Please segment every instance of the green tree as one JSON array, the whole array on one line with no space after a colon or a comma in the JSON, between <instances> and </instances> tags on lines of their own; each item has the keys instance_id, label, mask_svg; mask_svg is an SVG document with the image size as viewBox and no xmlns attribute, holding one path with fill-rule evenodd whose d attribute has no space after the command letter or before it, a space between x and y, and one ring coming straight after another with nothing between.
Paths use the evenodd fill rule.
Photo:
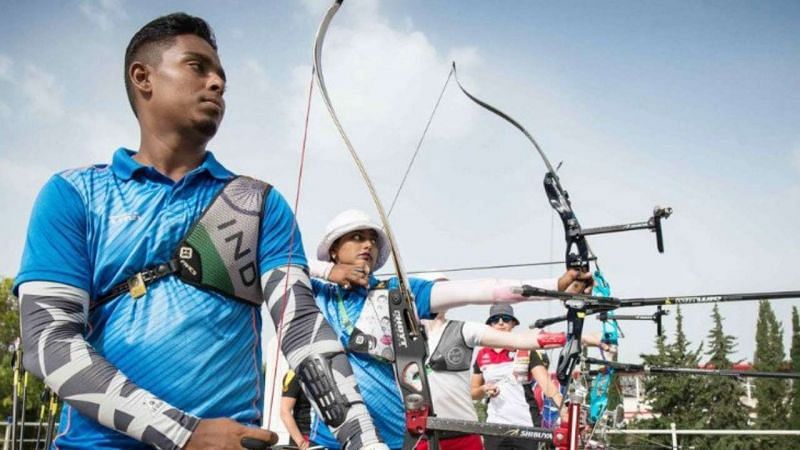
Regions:
<instances>
[{"instance_id":1,"label":"green tree","mask_svg":"<svg viewBox=\"0 0 800 450\"><path fill-rule=\"evenodd\" d=\"M756 348L754 356L754 369L761 371L776 371L780 370L785 358L783 343L783 331L781 325L777 320L769 302L763 299L759 304L759 311L756 332ZM788 415L787 400L789 389L786 380L762 378L755 381L755 397L757 401L755 425L757 429L767 429L784 428ZM761 448L787 448L788 442L776 437L767 436L759 440Z\"/></svg>"},{"instance_id":2,"label":"green tree","mask_svg":"<svg viewBox=\"0 0 800 450\"><path fill-rule=\"evenodd\" d=\"M800 372L800 316L797 307L792 307L792 340L790 352L791 360L791 368L793 372ZM800 429L800 381L794 379L791 400L791 406L789 420L789 428L794 429Z\"/></svg>"},{"instance_id":3,"label":"green tree","mask_svg":"<svg viewBox=\"0 0 800 450\"><path fill-rule=\"evenodd\" d=\"M11 366L14 342L19 335L19 314L18 301L12 292L13 279L3 278L0 282L0 417L4 418L12 416L13 404L13 372ZM44 388L42 382L29 373L27 379L25 410L25 422L31 422L36 420L40 414L41 394ZM31 432L28 428L25 433Z\"/></svg>"},{"instance_id":4,"label":"green tree","mask_svg":"<svg viewBox=\"0 0 800 450\"><path fill-rule=\"evenodd\" d=\"M705 377L702 381L703 388L698 401L706 407L707 415L704 428L711 429L748 429L749 409L741 402L741 398L744 394L744 389L739 380L726 377ZM709 348L706 353L709 357L708 364L718 369L731 369L733 364L729 357L734 353L736 345L736 339L732 336L725 334L723 328L723 320L716 303L713 308L712 316L713 326L707 337ZM716 436L701 438L697 443L699 448L717 449L721 450L734 448L743 449L753 448L755 442L736 436Z\"/></svg>"},{"instance_id":5,"label":"green tree","mask_svg":"<svg viewBox=\"0 0 800 450\"><path fill-rule=\"evenodd\" d=\"M13 355L13 345L15 340L19 333L19 323L18 304L15 298L11 294L12 280L4 278L0 283L0 413L3 418L10 416L12 411L13 379L13 372L11 367L11 363Z\"/></svg>"},{"instance_id":6,"label":"green tree","mask_svg":"<svg viewBox=\"0 0 800 450\"><path fill-rule=\"evenodd\" d=\"M638 422L635 426L639 428L647 428L668 429L673 421L680 428L700 428L704 425L708 411L701 402L703 386L700 376L682 375L654 375L644 378L644 388L646 396L650 401L655 418ZM663 336L656 339L657 354L641 354L644 364L655 366L682 367L698 367L702 350L702 342L695 351L691 349L691 344L685 334L683 327L683 317L679 307L676 316L675 342L668 344ZM684 438L681 445L694 445L696 438ZM651 440L657 440L669 445L669 438L662 436L657 438L653 436Z\"/></svg>"}]
</instances>

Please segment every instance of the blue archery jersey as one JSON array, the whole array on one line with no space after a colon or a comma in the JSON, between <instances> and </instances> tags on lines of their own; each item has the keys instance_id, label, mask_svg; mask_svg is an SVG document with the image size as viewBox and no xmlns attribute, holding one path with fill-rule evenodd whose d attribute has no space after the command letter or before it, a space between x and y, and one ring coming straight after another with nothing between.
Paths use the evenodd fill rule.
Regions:
<instances>
[{"instance_id":1,"label":"blue archery jersey","mask_svg":"<svg viewBox=\"0 0 800 450\"><path fill-rule=\"evenodd\" d=\"M349 352L347 354L366 406L382 440L392 449L402 449L405 429L405 411L393 369L393 363L380 360L366 354ZM326 283L312 278L312 286L317 304L325 317L336 333L345 348L347 348L352 324L357 324L363 312L372 306L367 306L367 289L361 287L350 290L345 290L331 283ZM419 279L411 278L409 282L419 317L423 319L432 318L430 307L430 295L433 282ZM340 445L326 425L319 419L315 418L310 437L312 441L330 449L339 449ZM388 289L397 287L397 278L391 278L388 283ZM377 279L370 277L370 289L375 288L378 283ZM385 326L387 332L392 335L388 322Z\"/></svg>"},{"instance_id":2,"label":"blue archery jersey","mask_svg":"<svg viewBox=\"0 0 800 450\"><path fill-rule=\"evenodd\" d=\"M93 300L141 270L168 261L185 234L233 174L218 163L209 151L201 165L176 182L134 160L131 150L118 149L110 165L98 165L62 172L52 177L39 194L31 216L23 259L14 288L27 281L46 281L62 283L85 290ZM146 295L134 300L127 292L91 312L85 338L98 352L136 384L178 408L202 418L228 417L247 424L260 424L263 399L260 336L262 316L259 309L210 291L200 290L169 275L148 286ZM261 274L288 263L307 265L298 230L290 247L294 216L284 198L273 188L265 200L259 240L258 258ZM62 413L56 446L90 448L147 448L142 443L102 426L67 406Z\"/></svg>"}]
</instances>

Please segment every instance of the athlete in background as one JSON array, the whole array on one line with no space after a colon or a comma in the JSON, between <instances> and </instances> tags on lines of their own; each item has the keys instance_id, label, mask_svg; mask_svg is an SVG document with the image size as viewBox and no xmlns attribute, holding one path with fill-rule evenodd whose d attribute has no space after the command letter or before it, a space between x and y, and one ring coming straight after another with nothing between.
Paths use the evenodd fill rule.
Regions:
<instances>
[{"instance_id":1,"label":"athlete in background","mask_svg":"<svg viewBox=\"0 0 800 450\"><path fill-rule=\"evenodd\" d=\"M478 351L475 359L471 384L472 400L488 400L487 422L525 426L539 426L539 411L537 407L531 387L531 382L537 382L542 394L556 405L560 407L563 398L557 384L551 383L547 368L537 351L532 351L525 368L518 370L519 361L515 361L518 349L527 348L515 344L517 339L523 338L533 331L525 331L521 333L510 333L519 323L512 306L505 304L494 304L485 323L496 332L508 335L512 344L497 345L493 342ZM483 441L486 449L522 450L530 448L530 442L522 439L508 437L486 436ZM566 337L565 333L547 333L538 338L540 344L537 348L553 348L565 345ZM601 342L601 333L585 333L582 338L582 344L589 346L596 346L608 350L608 346ZM511 338L515 335L521 337Z\"/></svg>"},{"instance_id":2,"label":"athlete in background","mask_svg":"<svg viewBox=\"0 0 800 450\"><path fill-rule=\"evenodd\" d=\"M288 370L283 378L283 386L280 407L280 416L282 421L290 434L290 445L296 447L300 450L304 450L313 445L308 439L311 423L311 405L301 388L298 378L293 370Z\"/></svg>"}]
</instances>

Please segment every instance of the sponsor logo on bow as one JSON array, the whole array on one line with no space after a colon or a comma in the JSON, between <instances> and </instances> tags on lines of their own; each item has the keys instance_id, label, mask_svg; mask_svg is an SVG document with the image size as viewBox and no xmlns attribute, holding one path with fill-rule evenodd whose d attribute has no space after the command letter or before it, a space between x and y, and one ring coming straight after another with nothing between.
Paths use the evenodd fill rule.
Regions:
<instances>
[{"instance_id":1,"label":"sponsor logo on bow","mask_svg":"<svg viewBox=\"0 0 800 450\"><path fill-rule=\"evenodd\" d=\"M393 310L392 313L393 324L395 329L395 334L398 340L398 345L404 348L408 346L408 343L405 331L404 323L401 312L398 310Z\"/></svg>"}]
</instances>

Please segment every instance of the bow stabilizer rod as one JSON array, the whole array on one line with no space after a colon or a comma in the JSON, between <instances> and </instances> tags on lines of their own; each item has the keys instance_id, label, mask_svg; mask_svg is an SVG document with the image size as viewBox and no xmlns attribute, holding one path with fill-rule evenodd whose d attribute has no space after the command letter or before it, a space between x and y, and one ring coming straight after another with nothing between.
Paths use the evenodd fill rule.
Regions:
<instances>
[{"instance_id":1,"label":"bow stabilizer rod","mask_svg":"<svg viewBox=\"0 0 800 450\"><path fill-rule=\"evenodd\" d=\"M616 303L616 308L623 308L657 306L684 305L715 303L785 299L800 299L800 290L782 291L747 293L713 294L707 294L680 296L650 297L620 298L604 298L605 301L610 299ZM668 315L668 311L658 311L652 315L614 315L617 320L649 320L658 321L661 316ZM550 325L567 320L566 314L550 318L539 319L529 328L543 328ZM596 304L590 304L584 314L589 315L597 313L602 314L613 308L608 305L599 304L597 309L592 310L591 306ZM562 299L571 295L560 293ZM590 300L598 297L584 296ZM551 292L547 291L549 295L557 296ZM582 296L574 296L578 299ZM600 320L604 320L601 315Z\"/></svg>"},{"instance_id":2,"label":"bow stabilizer rod","mask_svg":"<svg viewBox=\"0 0 800 450\"><path fill-rule=\"evenodd\" d=\"M644 306L677 305L727 302L746 301L752 301L778 299L800 298L800 291L782 291L751 293L712 294L666 297L632 298L624 298L620 299L620 307L639 307Z\"/></svg>"},{"instance_id":3,"label":"bow stabilizer rod","mask_svg":"<svg viewBox=\"0 0 800 450\"><path fill-rule=\"evenodd\" d=\"M616 362L594 358L585 358L584 361L589 364L594 364L609 367L619 372L633 373L656 374L700 375L713 376L721 376L741 378L768 378L791 379L800 379L800 373L796 372L773 372L732 370L720 369L707 369L676 367L672 367L652 366L644 364L636 364Z\"/></svg>"}]
</instances>

